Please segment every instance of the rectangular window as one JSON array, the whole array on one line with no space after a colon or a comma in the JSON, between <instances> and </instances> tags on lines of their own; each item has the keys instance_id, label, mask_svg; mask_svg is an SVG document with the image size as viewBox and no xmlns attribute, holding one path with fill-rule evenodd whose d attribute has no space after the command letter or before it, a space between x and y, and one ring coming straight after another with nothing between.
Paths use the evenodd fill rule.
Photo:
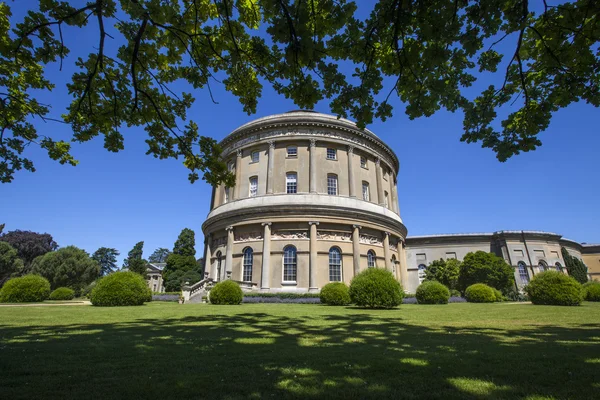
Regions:
<instances>
[{"instance_id":1,"label":"rectangular window","mask_svg":"<svg viewBox=\"0 0 600 400\"><path fill-rule=\"evenodd\" d=\"M389 208L388 193L389 192L384 192L384 204L386 208Z\"/></svg>"},{"instance_id":2,"label":"rectangular window","mask_svg":"<svg viewBox=\"0 0 600 400\"><path fill-rule=\"evenodd\" d=\"M227 203L229 200L229 187L226 187L224 193L225 191L224 196L224 203Z\"/></svg>"},{"instance_id":3,"label":"rectangular window","mask_svg":"<svg viewBox=\"0 0 600 400\"><path fill-rule=\"evenodd\" d=\"M446 259L456 259L457 257L455 252L446 252Z\"/></svg>"},{"instance_id":4,"label":"rectangular window","mask_svg":"<svg viewBox=\"0 0 600 400\"><path fill-rule=\"evenodd\" d=\"M287 157L297 157L297 147L295 146L288 146L287 149Z\"/></svg>"},{"instance_id":5,"label":"rectangular window","mask_svg":"<svg viewBox=\"0 0 600 400\"><path fill-rule=\"evenodd\" d=\"M295 173L289 173L287 174L286 175L286 192L289 194L297 193L297 174Z\"/></svg>"},{"instance_id":6,"label":"rectangular window","mask_svg":"<svg viewBox=\"0 0 600 400\"><path fill-rule=\"evenodd\" d=\"M327 191L328 195L337 195L338 193L338 179L336 175L328 175L327 178Z\"/></svg>"},{"instance_id":7,"label":"rectangular window","mask_svg":"<svg viewBox=\"0 0 600 400\"><path fill-rule=\"evenodd\" d=\"M367 158L363 156L361 156L360 159L360 163L361 167L366 169L368 168L367 163Z\"/></svg>"},{"instance_id":8,"label":"rectangular window","mask_svg":"<svg viewBox=\"0 0 600 400\"><path fill-rule=\"evenodd\" d=\"M259 152L257 151L255 151L251 153L251 163L255 163L259 162Z\"/></svg>"},{"instance_id":9,"label":"rectangular window","mask_svg":"<svg viewBox=\"0 0 600 400\"><path fill-rule=\"evenodd\" d=\"M250 182L249 189L249 196L252 197L256 197L258 189L258 179L256 176L249 178L249 184Z\"/></svg>"},{"instance_id":10,"label":"rectangular window","mask_svg":"<svg viewBox=\"0 0 600 400\"><path fill-rule=\"evenodd\" d=\"M426 259L426 254L424 253L420 253L416 254L416 257L417 261L425 261Z\"/></svg>"},{"instance_id":11,"label":"rectangular window","mask_svg":"<svg viewBox=\"0 0 600 400\"><path fill-rule=\"evenodd\" d=\"M370 201L369 185L367 182L363 182L362 185L362 192L363 200L366 201Z\"/></svg>"},{"instance_id":12,"label":"rectangular window","mask_svg":"<svg viewBox=\"0 0 600 400\"><path fill-rule=\"evenodd\" d=\"M327 148L327 159L330 160L336 160L337 158L337 153L336 149L332 148Z\"/></svg>"},{"instance_id":13,"label":"rectangular window","mask_svg":"<svg viewBox=\"0 0 600 400\"><path fill-rule=\"evenodd\" d=\"M523 250L519 249L515 249L514 252L515 256L519 257L523 257L524 255L524 254Z\"/></svg>"}]
</instances>

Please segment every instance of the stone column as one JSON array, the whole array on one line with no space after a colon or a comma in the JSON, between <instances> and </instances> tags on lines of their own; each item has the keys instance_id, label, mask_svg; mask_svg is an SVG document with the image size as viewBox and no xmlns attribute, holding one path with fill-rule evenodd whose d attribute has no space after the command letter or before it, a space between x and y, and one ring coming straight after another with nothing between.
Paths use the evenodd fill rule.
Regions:
<instances>
[{"instance_id":1,"label":"stone column","mask_svg":"<svg viewBox=\"0 0 600 400\"><path fill-rule=\"evenodd\" d=\"M385 268L390 271L392 271L391 262L391 257L389 243L389 239L390 233L388 232L383 232L383 244L384 250L385 264Z\"/></svg>"},{"instance_id":2,"label":"stone column","mask_svg":"<svg viewBox=\"0 0 600 400\"><path fill-rule=\"evenodd\" d=\"M317 167L316 144L316 139L310 139L309 154L310 159L309 164L309 193L317 193Z\"/></svg>"},{"instance_id":3,"label":"stone column","mask_svg":"<svg viewBox=\"0 0 600 400\"><path fill-rule=\"evenodd\" d=\"M353 242L353 256L354 276L360 273L360 234L359 232L362 227L359 225L353 225L352 244Z\"/></svg>"},{"instance_id":4,"label":"stone column","mask_svg":"<svg viewBox=\"0 0 600 400\"><path fill-rule=\"evenodd\" d=\"M354 146L348 146L347 150L348 164L348 168L349 190L349 196L352 197L356 197L356 184L354 174Z\"/></svg>"},{"instance_id":5,"label":"stone column","mask_svg":"<svg viewBox=\"0 0 600 400\"><path fill-rule=\"evenodd\" d=\"M406 286L408 283L408 276L406 256L405 245L404 241L400 241L398 244L398 249L400 265L400 269L401 281L404 289L406 290Z\"/></svg>"},{"instance_id":6,"label":"stone column","mask_svg":"<svg viewBox=\"0 0 600 400\"><path fill-rule=\"evenodd\" d=\"M212 272L212 265L211 261L212 255L212 242L211 244L212 238L212 234L208 234L205 238L204 261L204 276L205 278L209 277L209 272L212 277L214 277L214 274Z\"/></svg>"},{"instance_id":7,"label":"stone column","mask_svg":"<svg viewBox=\"0 0 600 400\"><path fill-rule=\"evenodd\" d=\"M269 194L273 194L273 185L274 163L274 156L275 142L273 141L269 141L268 159L267 176L267 188L266 193Z\"/></svg>"},{"instance_id":8,"label":"stone column","mask_svg":"<svg viewBox=\"0 0 600 400\"><path fill-rule=\"evenodd\" d=\"M270 266L271 244L271 222L261 223L264 228L263 237L263 251L262 255L261 278L261 291L268 291L270 288Z\"/></svg>"},{"instance_id":9,"label":"stone column","mask_svg":"<svg viewBox=\"0 0 600 400\"><path fill-rule=\"evenodd\" d=\"M396 176L393 176L392 183L392 195L391 193L392 199L392 211L396 212L399 216L399 204L397 190L397 181Z\"/></svg>"},{"instance_id":10,"label":"stone column","mask_svg":"<svg viewBox=\"0 0 600 400\"><path fill-rule=\"evenodd\" d=\"M237 152L235 170L235 179L236 179L234 188L232 196L233 196L233 200L239 199L240 198L241 176L241 170L242 150L238 148Z\"/></svg>"},{"instance_id":11,"label":"stone column","mask_svg":"<svg viewBox=\"0 0 600 400\"><path fill-rule=\"evenodd\" d=\"M227 232L226 257L225 262L225 279L230 279L232 272L233 250L234 235L233 226L229 226L226 228Z\"/></svg>"},{"instance_id":12,"label":"stone column","mask_svg":"<svg viewBox=\"0 0 600 400\"><path fill-rule=\"evenodd\" d=\"M316 284L317 257L317 227L319 224L319 222L312 221L309 222L310 228L310 247L309 270L309 292L314 292L319 290Z\"/></svg>"},{"instance_id":13,"label":"stone column","mask_svg":"<svg viewBox=\"0 0 600 400\"><path fill-rule=\"evenodd\" d=\"M380 158L377 158L376 163L376 175L377 185L378 201L379 205L383 206L385 205L384 194L383 182L381 166L381 162Z\"/></svg>"}]
</instances>

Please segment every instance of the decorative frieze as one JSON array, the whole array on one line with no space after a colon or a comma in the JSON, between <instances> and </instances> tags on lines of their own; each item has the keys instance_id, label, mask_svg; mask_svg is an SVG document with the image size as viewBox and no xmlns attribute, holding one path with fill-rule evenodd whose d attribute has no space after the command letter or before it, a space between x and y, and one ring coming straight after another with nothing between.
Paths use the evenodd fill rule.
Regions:
<instances>
[{"instance_id":1,"label":"decorative frieze","mask_svg":"<svg viewBox=\"0 0 600 400\"><path fill-rule=\"evenodd\" d=\"M303 239L309 239L308 235L306 231L274 231L270 237L274 240L282 239L286 240Z\"/></svg>"},{"instance_id":2,"label":"decorative frieze","mask_svg":"<svg viewBox=\"0 0 600 400\"><path fill-rule=\"evenodd\" d=\"M213 248L216 248L221 246L225 246L227 243L227 238L228 237L225 236L221 237L213 239Z\"/></svg>"},{"instance_id":3,"label":"decorative frieze","mask_svg":"<svg viewBox=\"0 0 600 400\"><path fill-rule=\"evenodd\" d=\"M352 241L350 233L343 232L323 231L318 231L317 233L317 237L319 240L323 240L344 241L350 242Z\"/></svg>"},{"instance_id":4,"label":"decorative frieze","mask_svg":"<svg viewBox=\"0 0 600 400\"><path fill-rule=\"evenodd\" d=\"M244 242L262 240L262 234L259 232L251 232L247 233L235 233L234 238L234 242Z\"/></svg>"},{"instance_id":5,"label":"decorative frieze","mask_svg":"<svg viewBox=\"0 0 600 400\"><path fill-rule=\"evenodd\" d=\"M359 239L360 243L365 244L378 246L382 246L383 244L382 240L380 238L373 236L364 234L360 234Z\"/></svg>"}]
</instances>

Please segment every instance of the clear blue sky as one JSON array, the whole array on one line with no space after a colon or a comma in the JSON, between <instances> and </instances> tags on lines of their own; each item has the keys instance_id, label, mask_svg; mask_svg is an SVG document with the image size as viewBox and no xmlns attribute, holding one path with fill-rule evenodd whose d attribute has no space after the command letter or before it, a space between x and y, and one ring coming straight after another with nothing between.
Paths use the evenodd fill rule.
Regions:
<instances>
[{"instance_id":1,"label":"clear blue sky","mask_svg":"<svg viewBox=\"0 0 600 400\"><path fill-rule=\"evenodd\" d=\"M543 146L534 152L524 153L500 164L491 151L474 144L461 143L462 115L441 112L430 118L409 121L398 103L394 117L385 122L376 121L368 127L390 145L400 158L399 195L401 215L410 235L488 231L516 229L553 231L580 242L600 242L600 186L598 182L600 163L599 109L583 104L577 104L555 114L548 130L541 135ZM75 245L91 253L101 246L117 248L121 253L120 261L137 241L143 240L145 258L157 247L172 247L181 229L188 227L196 231L197 257L203 253L201 226L209 210L211 188L201 180L191 185L187 179L187 171L178 160L158 160L146 155L145 132L140 128L124 130L126 150L116 154L106 152L101 137L82 145L74 144L73 153L80 163L77 167L61 166L35 148L27 148L27 155L34 159L38 172L18 172L13 183L0 184L0 223L6 223L5 231L19 229L51 233L60 246ZM202 90L194 93L197 101L188 115L201 126L201 133L220 139L240 125L257 117L298 109L293 103L265 88L256 116L248 116L234 97L219 88L215 88L215 96L219 104L213 104L207 92ZM54 114L59 115L70 100L63 87L58 87L52 95L42 98L52 104ZM38 123L40 132L46 131L54 137L68 137L68 126ZM68 67L60 74L57 66L49 68L49 76L63 81L71 75ZM78 44L96 40L93 31L88 38L78 36ZM316 111L329 112L325 101L316 107ZM18 5L11 3L16 15Z\"/></svg>"}]
</instances>

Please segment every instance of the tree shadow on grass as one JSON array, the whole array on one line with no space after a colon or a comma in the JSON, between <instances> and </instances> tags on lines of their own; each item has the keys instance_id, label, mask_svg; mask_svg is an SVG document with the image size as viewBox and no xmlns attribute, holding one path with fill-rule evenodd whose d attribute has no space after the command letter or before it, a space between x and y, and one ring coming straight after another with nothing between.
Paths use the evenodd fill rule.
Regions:
<instances>
[{"instance_id":1,"label":"tree shadow on grass","mask_svg":"<svg viewBox=\"0 0 600 400\"><path fill-rule=\"evenodd\" d=\"M584 399L598 398L600 393L600 332L597 325L588 324L569 327L535 326L525 329L510 330L493 327L419 326L388 318L383 314L357 313L284 316L265 312L190 316L164 319L145 318L123 323L28 327L0 326L0 393L6 399L29 398L199 398L240 399L323 398L356 399L374 398L491 399L577 398Z\"/></svg>"}]
</instances>

